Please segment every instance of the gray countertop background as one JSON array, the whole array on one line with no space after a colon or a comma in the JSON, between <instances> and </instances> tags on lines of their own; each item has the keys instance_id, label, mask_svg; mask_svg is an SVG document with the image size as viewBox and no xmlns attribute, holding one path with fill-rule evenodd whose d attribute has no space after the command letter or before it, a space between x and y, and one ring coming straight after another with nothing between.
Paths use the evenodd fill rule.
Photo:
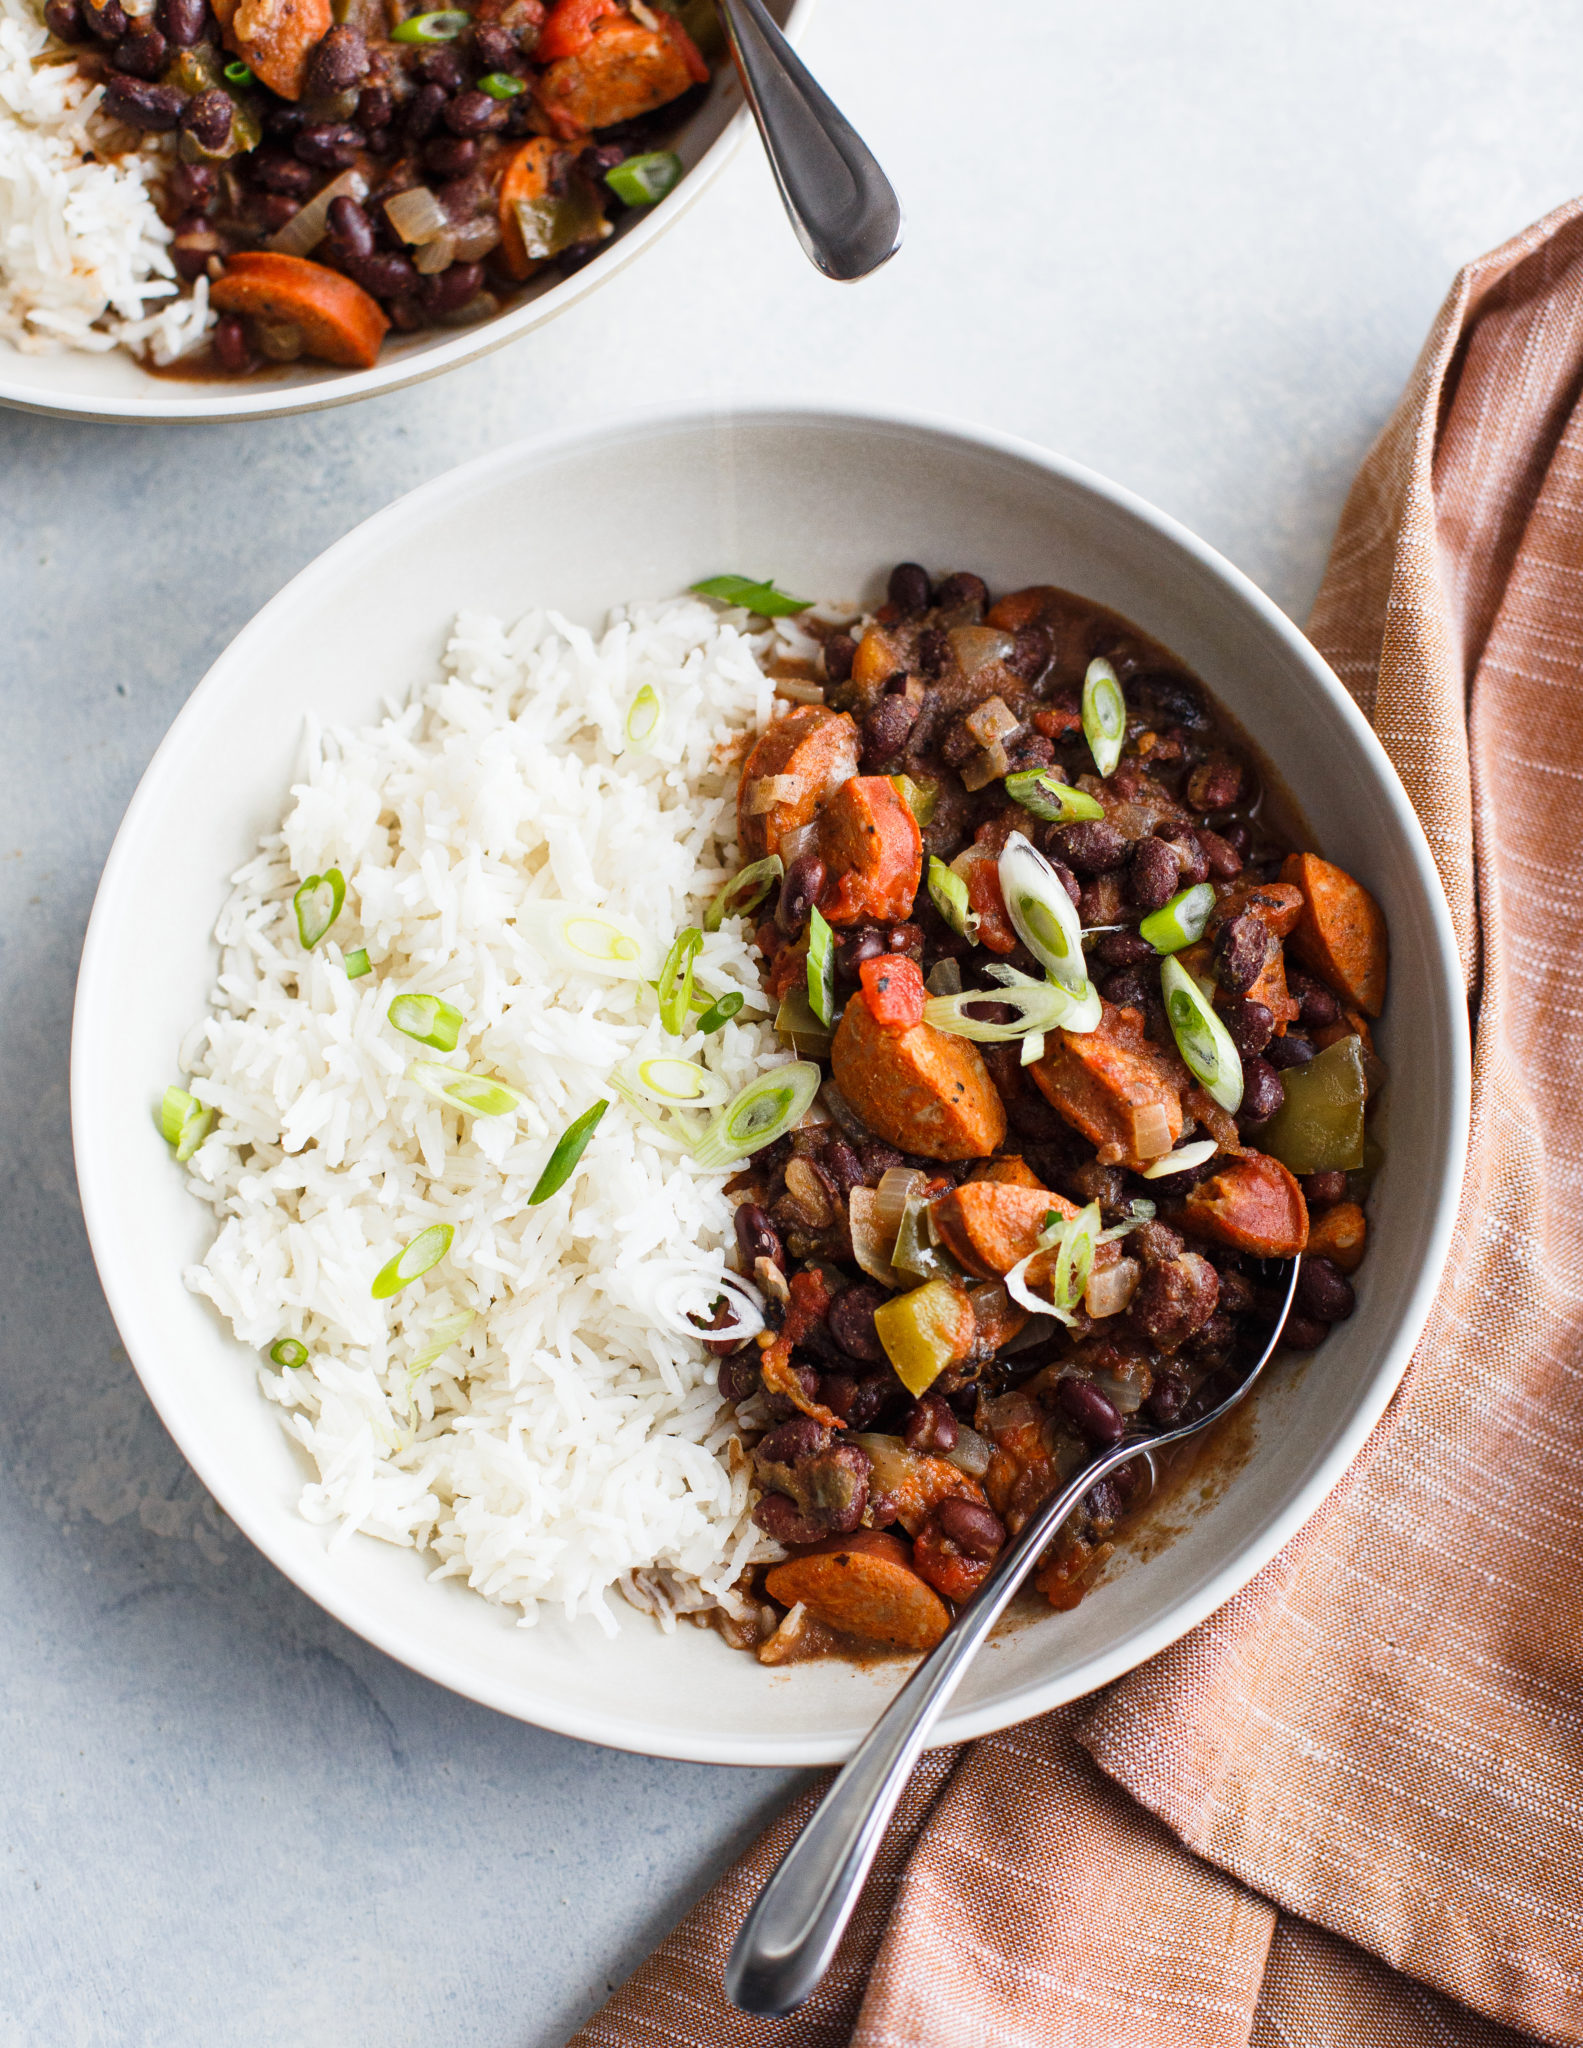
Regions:
<instances>
[{"instance_id":1,"label":"gray countertop background","mask_svg":"<svg viewBox=\"0 0 1583 2048\"><path fill-rule=\"evenodd\" d=\"M444 380L337 412L244 427L96 428L0 412L0 677L6 736L0 839L0 1204L0 2048L407 2048L556 2048L784 1800L794 1776L677 1765L587 1747L498 1717L407 1673L317 1611L224 1522L161 1429L116 1341L80 1224L69 1145L66 1073L73 977L99 870L139 774L189 690L257 607L330 542L397 494L503 441L666 399L857 399L934 410L1035 438L1122 481L1204 534L1300 620L1313 596L1349 478L1398 394L1456 267L1583 188L1583 17L1543 0L1115 0L1005 0L982 10L936 0L825 0L805 54L887 163L909 212L908 244L885 273L855 289L823 283L798 254L753 147L653 252L551 328Z\"/></svg>"}]
</instances>

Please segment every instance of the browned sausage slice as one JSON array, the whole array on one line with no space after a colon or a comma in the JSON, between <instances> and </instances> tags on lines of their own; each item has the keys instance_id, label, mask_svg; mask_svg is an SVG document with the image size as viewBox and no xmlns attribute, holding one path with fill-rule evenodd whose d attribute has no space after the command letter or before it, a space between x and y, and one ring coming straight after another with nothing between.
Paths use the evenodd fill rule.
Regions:
<instances>
[{"instance_id":1,"label":"browned sausage slice","mask_svg":"<svg viewBox=\"0 0 1583 2048\"><path fill-rule=\"evenodd\" d=\"M1052 1210L1065 1217L1077 1212L1067 1199L1041 1187L980 1180L970 1181L940 1197L930 1208L941 1243L967 1272L981 1278L999 1278L1038 1249L1038 1239Z\"/></svg>"},{"instance_id":2,"label":"browned sausage slice","mask_svg":"<svg viewBox=\"0 0 1583 2048\"><path fill-rule=\"evenodd\" d=\"M210 288L210 304L218 310L292 324L301 332L306 353L321 360L353 368L372 368L390 323L376 301L349 277L309 259L268 251L238 251L227 259L225 271Z\"/></svg>"},{"instance_id":3,"label":"browned sausage slice","mask_svg":"<svg viewBox=\"0 0 1583 2048\"><path fill-rule=\"evenodd\" d=\"M765 1590L771 1598L787 1606L802 1604L827 1626L902 1650L932 1649L949 1627L949 1612L937 1594L911 1567L911 1547L885 1532L857 1531L772 1568L765 1576Z\"/></svg>"},{"instance_id":4,"label":"browned sausage slice","mask_svg":"<svg viewBox=\"0 0 1583 2048\"><path fill-rule=\"evenodd\" d=\"M584 49L550 63L541 76L537 95L559 134L569 135L634 120L675 99L709 77L708 68L679 24L661 16L658 29L649 29L627 15L612 12L597 23Z\"/></svg>"},{"instance_id":5,"label":"browned sausage slice","mask_svg":"<svg viewBox=\"0 0 1583 2048\"><path fill-rule=\"evenodd\" d=\"M1006 1132L1005 1109L982 1059L970 1042L920 1023L899 1034L882 1029L861 994L848 1001L833 1042L831 1057L834 1082L863 1122L877 1135L906 1152L929 1159L956 1160L990 1156L1003 1143Z\"/></svg>"},{"instance_id":6,"label":"browned sausage slice","mask_svg":"<svg viewBox=\"0 0 1583 2048\"><path fill-rule=\"evenodd\" d=\"M818 813L818 846L827 871L827 885L819 900L820 911L833 926L869 921L896 922L909 918L921 881L921 835L914 815L887 776L855 776L842 783Z\"/></svg>"},{"instance_id":7,"label":"browned sausage slice","mask_svg":"<svg viewBox=\"0 0 1583 2048\"><path fill-rule=\"evenodd\" d=\"M809 824L824 801L858 771L860 740L856 724L848 715L820 706L805 706L772 723L754 745L743 768L738 795L738 840L744 863L778 853L783 835ZM774 778L790 778L796 789L765 787Z\"/></svg>"},{"instance_id":8,"label":"browned sausage slice","mask_svg":"<svg viewBox=\"0 0 1583 2048\"><path fill-rule=\"evenodd\" d=\"M1282 869L1283 879L1301 891L1302 909L1291 939L1294 954L1342 995L1346 1003L1377 1018L1383 1008L1387 979L1388 945L1385 917L1369 892L1344 871L1311 853L1289 855Z\"/></svg>"},{"instance_id":9,"label":"browned sausage slice","mask_svg":"<svg viewBox=\"0 0 1583 2048\"><path fill-rule=\"evenodd\" d=\"M1171 1151L1183 1130L1182 1103L1166 1057L1146 1039L1136 1012L1119 1010L1105 1002L1099 1029L1089 1034L1054 1032L1054 1049L1029 1069L1039 1089L1062 1117L1095 1145L1100 1164L1121 1164L1136 1168Z\"/></svg>"},{"instance_id":10,"label":"browned sausage slice","mask_svg":"<svg viewBox=\"0 0 1583 2048\"><path fill-rule=\"evenodd\" d=\"M1268 1155L1250 1150L1192 1189L1178 1219L1183 1229L1235 1250L1270 1258L1294 1257L1304 1251L1308 1243L1309 1221L1305 1199L1295 1178L1284 1165Z\"/></svg>"},{"instance_id":11,"label":"browned sausage slice","mask_svg":"<svg viewBox=\"0 0 1583 2048\"><path fill-rule=\"evenodd\" d=\"M237 0L227 26L226 40L262 83L287 100L296 101L302 93L310 53L334 25L331 0Z\"/></svg>"}]
</instances>

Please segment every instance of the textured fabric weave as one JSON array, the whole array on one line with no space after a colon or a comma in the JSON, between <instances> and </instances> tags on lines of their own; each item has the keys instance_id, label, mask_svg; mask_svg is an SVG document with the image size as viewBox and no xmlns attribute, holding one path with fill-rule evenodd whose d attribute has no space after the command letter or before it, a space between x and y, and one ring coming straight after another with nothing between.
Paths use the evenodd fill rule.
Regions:
<instances>
[{"instance_id":1,"label":"textured fabric weave","mask_svg":"<svg viewBox=\"0 0 1583 2048\"><path fill-rule=\"evenodd\" d=\"M1375 724L1421 817L1445 885L1467 974L1481 996L1470 1161L1453 1259L1412 1371L1365 1453L1318 1517L1245 1592L1183 1642L1096 1700L924 1762L831 1979L805 2011L777 2023L745 2019L724 2005L719 1972L741 1915L815 1795L795 1805L577 2037L579 2048L981 2048L1512 2048L1527 2040L1583 2044L1583 1156L1576 1131L1583 1067L1583 201L1561 210L1459 275L1397 411L1354 484L1309 631Z\"/></svg>"}]
</instances>

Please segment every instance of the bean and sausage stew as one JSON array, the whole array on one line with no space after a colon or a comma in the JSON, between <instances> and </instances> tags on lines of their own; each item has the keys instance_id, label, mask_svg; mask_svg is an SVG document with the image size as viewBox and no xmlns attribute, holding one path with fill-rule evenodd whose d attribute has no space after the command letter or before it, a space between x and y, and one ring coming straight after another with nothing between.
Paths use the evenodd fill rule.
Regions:
<instances>
[{"instance_id":1,"label":"bean and sausage stew","mask_svg":"<svg viewBox=\"0 0 1583 2048\"><path fill-rule=\"evenodd\" d=\"M210 281L212 369L232 376L303 355L346 367L371 368L388 331L474 323L498 311L504 297L553 264L572 269L596 253L623 207L653 204L681 177L680 158L653 145L695 106L712 73L687 23L712 51L713 14L696 0L478 0L421 12L422 0L318 0L159 0L152 13L134 12L120 0L45 0L46 24L105 88L101 113L137 135L169 134L174 145L162 195L179 276Z\"/></svg>"},{"instance_id":2,"label":"bean and sausage stew","mask_svg":"<svg viewBox=\"0 0 1583 2048\"><path fill-rule=\"evenodd\" d=\"M1343 870L1279 837L1251 751L1176 659L1115 614L1052 586L991 598L981 578L899 565L886 604L860 634L827 630L817 660L778 665L794 706L759 737L741 771L738 830L744 866L725 903L763 919L756 938L782 1037L826 1073L814 1118L755 1153L731 1183L741 1267L769 1303L768 1326L747 1342L718 1341L720 1390L736 1407L761 1492L754 1515L789 1555L756 1576L755 1626L717 1619L729 1637L773 1664L862 1642L910 1651L931 1647L1033 1507L1102 1447L1207 1410L1238 1382L1272 1327L1287 1259L1303 1260L1285 1346L1308 1353L1352 1310L1378 1148L1368 1121L1385 1074L1370 1037L1386 993L1386 930L1376 902ZM1034 1582L1056 1609L1077 1605L1147 1483L1142 1459L1092 1489Z\"/></svg>"}]
</instances>

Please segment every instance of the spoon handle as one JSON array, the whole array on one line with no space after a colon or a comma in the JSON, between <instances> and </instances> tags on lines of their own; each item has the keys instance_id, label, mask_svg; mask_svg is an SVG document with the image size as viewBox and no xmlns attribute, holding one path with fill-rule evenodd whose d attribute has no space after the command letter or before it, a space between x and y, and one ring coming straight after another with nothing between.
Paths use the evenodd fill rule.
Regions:
<instances>
[{"instance_id":1,"label":"spoon handle","mask_svg":"<svg viewBox=\"0 0 1583 2048\"><path fill-rule=\"evenodd\" d=\"M872 153L808 72L760 0L718 0L732 53L789 217L806 254L823 274L837 281L856 281L883 265L901 245L902 213L896 194Z\"/></svg>"}]
</instances>

